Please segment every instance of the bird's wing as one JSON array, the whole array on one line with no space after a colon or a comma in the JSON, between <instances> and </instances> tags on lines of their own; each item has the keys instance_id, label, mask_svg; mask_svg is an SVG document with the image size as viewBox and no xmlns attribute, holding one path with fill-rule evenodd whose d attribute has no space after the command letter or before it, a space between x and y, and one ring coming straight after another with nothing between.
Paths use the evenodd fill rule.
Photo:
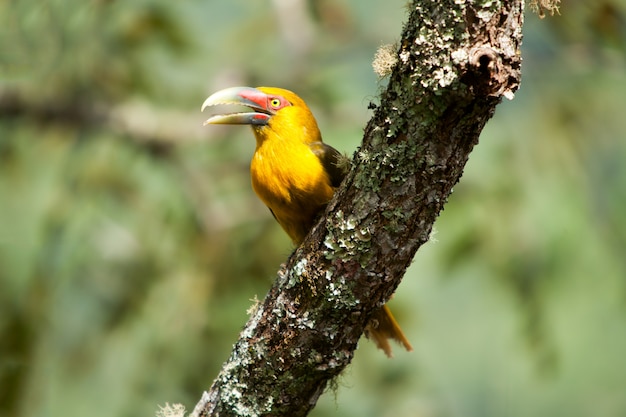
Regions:
<instances>
[{"instance_id":1,"label":"bird's wing","mask_svg":"<svg viewBox=\"0 0 626 417\"><path fill-rule=\"evenodd\" d=\"M336 188L341 184L347 173L349 165L346 161L346 157L334 148L333 147L322 142L314 142L309 145L313 153L318 157L329 176L330 177L331 185Z\"/></svg>"}]
</instances>

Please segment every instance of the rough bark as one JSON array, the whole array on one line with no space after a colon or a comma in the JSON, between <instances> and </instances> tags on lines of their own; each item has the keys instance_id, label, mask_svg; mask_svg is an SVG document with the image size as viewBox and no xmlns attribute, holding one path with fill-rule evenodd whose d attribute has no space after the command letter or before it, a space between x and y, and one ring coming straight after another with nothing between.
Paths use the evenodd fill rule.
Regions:
<instances>
[{"instance_id":1,"label":"rough bark","mask_svg":"<svg viewBox=\"0 0 626 417\"><path fill-rule=\"evenodd\" d=\"M196 407L192 416L304 416L309 412L329 382L347 366L373 310L390 298L419 247L428 240L434 222L459 178L482 129L503 96L511 99L520 82L520 51L523 1L519 0L466 2L462 0L429 2L413 1L397 54L398 60L373 116L366 128L362 146L355 154L351 171L311 234L279 270L277 279L264 300L252 314L223 369Z\"/></svg>"}]
</instances>

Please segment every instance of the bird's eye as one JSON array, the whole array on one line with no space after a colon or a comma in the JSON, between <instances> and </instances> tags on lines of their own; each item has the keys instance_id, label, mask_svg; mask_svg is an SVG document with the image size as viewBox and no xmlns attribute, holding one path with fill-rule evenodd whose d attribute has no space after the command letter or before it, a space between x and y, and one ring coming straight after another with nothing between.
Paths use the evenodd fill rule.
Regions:
<instances>
[{"instance_id":1,"label":"bird's eye","mask_svg":"<svg viewBox=\"0 0 626 417\"><path fill-rule=\"evenodd\" d=\"M272 100L271 98L270 105L274 108L279 108L281 105L281 100L277 98L273 98Z\"/></svg>"}]
</instances>

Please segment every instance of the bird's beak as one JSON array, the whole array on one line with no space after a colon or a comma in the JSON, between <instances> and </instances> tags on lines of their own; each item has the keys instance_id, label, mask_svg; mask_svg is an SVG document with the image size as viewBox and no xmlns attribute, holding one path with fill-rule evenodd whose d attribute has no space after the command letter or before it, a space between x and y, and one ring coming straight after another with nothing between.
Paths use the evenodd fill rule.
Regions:
<instances>
[{"instance_id":1,"label":"bird's beak","mask_svg":"<svg viewBox=\"0 0 626 417\"><path fill-rule=\"evenodd\" d=\"M216 115L212 116L204 122L204 125L211 124L233 124L266 125L273 113L270 109L268 96L260 90L249 87L231 87L217 92L208 97L204 102L202 106L201 111L210 106L235 104L246 106L255 111L251 112L244 112Z\"/></svg>"}]
</instances>

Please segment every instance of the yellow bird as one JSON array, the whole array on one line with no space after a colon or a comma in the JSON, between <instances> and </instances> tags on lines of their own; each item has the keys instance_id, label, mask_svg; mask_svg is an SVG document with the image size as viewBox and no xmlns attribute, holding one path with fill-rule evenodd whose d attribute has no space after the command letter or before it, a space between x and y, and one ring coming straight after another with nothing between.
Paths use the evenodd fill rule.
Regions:
<instances>
[{"instance_id":1,"label":"yellow bird","mask_svg":"<svg viewBox=\"0 0 626 417\"><path fill-rule=\"evenodd\" d=\"M256 140L256 149L251 162L250 168L253 190L267 206L277 221L297 246L302 242L342 181L346 173L339 165L341 155L337 150L323 142L316 120L303 100L294 93L285 89L266 87L232 87L217 92L206 99L202 106L202 110L209 106L232 104L247 106L254 111L211 116L204 124L243 124L251 126ZM390 357L391 349L388 339L399 341L408 351L413 349L387 306L383 306L373 314L365 333Z\"/></svg>"}]
</instances>

